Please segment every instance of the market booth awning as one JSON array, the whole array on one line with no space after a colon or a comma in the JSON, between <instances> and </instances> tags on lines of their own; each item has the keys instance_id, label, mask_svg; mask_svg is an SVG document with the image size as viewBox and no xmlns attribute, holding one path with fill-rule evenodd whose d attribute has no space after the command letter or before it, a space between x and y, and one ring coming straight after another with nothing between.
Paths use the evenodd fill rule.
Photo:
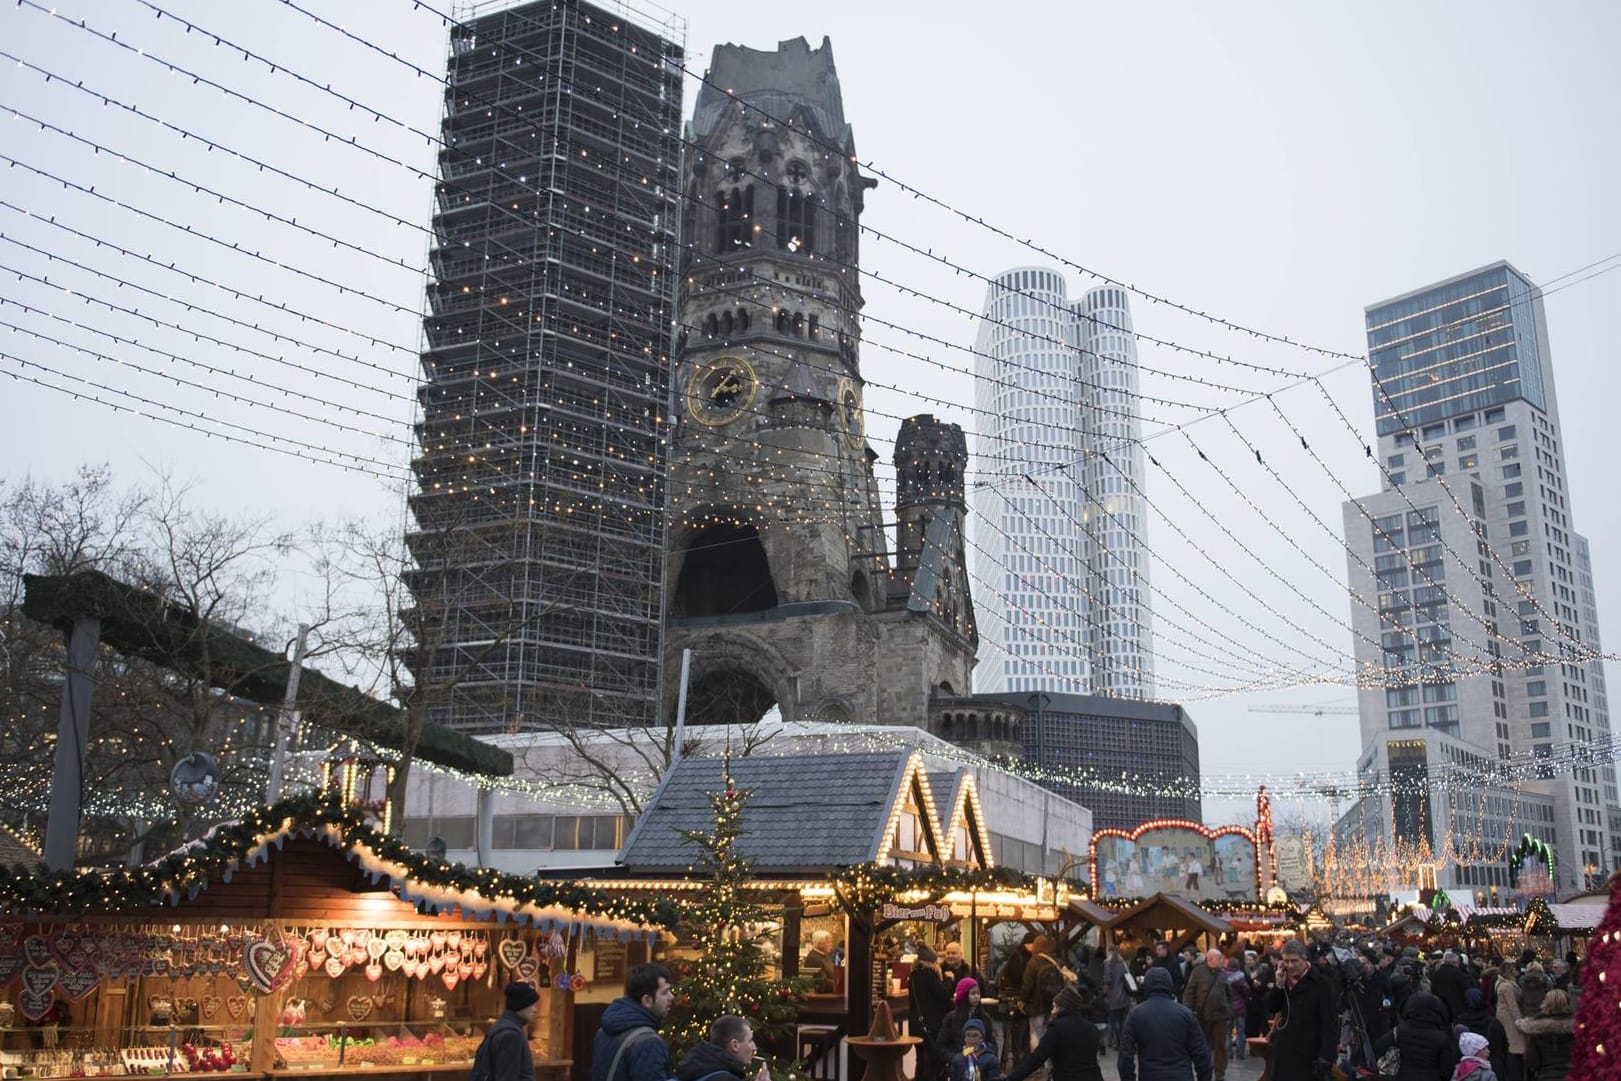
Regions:
<instances>
[{"instance_id":1,"label":"market booth awning","mask_svg":"<svg viewBox=\"0 0 1621 1081\"><path fill-rule=\"evenodd\" d=\"M1158 893L1118 913L1106 928L1116 935L1123 931L1142 931L1170 932L1173 951L1202 935L1217 936L1231 934L1234 930L1231 923L1204 910L1194 903L1176 895Z\"/></svg>"}]
</instances>

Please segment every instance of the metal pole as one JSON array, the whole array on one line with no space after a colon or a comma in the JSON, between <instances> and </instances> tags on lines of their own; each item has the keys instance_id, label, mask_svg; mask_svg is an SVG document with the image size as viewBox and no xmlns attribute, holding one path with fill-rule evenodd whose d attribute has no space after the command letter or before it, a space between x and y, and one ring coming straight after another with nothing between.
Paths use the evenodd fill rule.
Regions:
<instances>
[{"instance_id":1,"label":"metal pole","mask_svg":"<svg viewBox=\"0 0 1621 1081\"><path fill-rule=\"evenodd\" d=\"M306 624L300 624L295 644L292 663L289 669L283 703L275 723L275 741L266 793L266 804L274 804L280 800L283 786L287 741L292 731L296 729L299 713L296 707L297 697L310 626Z\"/></svg>"},{"instance_id":2,"label":"metal pole","mask_svg":"<svg viewBox=\"0 0 1621 1081\"><path fill-rule=\"evenodd\" d=\"M690 667L692 652L691 648L683 648L675 730L675 744L672 756L672 763L680 761L682 756Z\"/></svg>"},{"instance_id":3,"label":"metal pole","mask_svg":"<svg viewBox=\"0 0 1621 1081\"><path fill-rule=\"evenodd\" d=\"M88 744L90 711L94 680L93 673L99 642L100 621L98 617L86 616L76 620L70 636L58 731L50 806L43 855L50 870L69 870L74 866L82 807L84 758Z\"/></svg>"}]
</instances>

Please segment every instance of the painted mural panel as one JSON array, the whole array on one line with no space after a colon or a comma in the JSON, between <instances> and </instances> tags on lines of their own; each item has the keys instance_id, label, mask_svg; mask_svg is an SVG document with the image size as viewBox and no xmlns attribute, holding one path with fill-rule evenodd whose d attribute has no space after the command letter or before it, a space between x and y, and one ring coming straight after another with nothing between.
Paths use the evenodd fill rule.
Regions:
<instances>
[{"instance_id":1,"label":"painted mural panel","mask_svg":"<svg viewBox=\"0 0 1621 1081\"><path fill-rule=\"evenodd\" d=\"M1220 899L1254 901L1257 893L1255 843L1244 833L1226 833L1213 838L1199 829L1179 826L1164 826L1142 830L1134 837L1104 833L1093 839L1097 894L1102 897L1139 898L1159 893L1174 894L1194 901Z\"/></svg>"}]
</instances>

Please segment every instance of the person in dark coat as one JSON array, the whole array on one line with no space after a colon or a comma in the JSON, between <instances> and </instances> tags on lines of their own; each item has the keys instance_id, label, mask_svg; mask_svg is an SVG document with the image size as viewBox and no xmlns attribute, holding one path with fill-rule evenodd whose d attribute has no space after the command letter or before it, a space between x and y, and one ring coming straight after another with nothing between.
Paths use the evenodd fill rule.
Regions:
<instances>
[{"instance_id":1,"label":"person in dark coat","mask_svg":"<svg viewBox=\"0 0 1621 1081\"><path fill-rule=\"evenodd\" d=\"M675 1081L769 1081L769 1069L763 1062L755 1065L757 1047L750 1022L739 1016L723 1015L711 1024L708 1039L695 1045L685 1053L675 1068Z\"/></svg>"},{"instance_id":2,"label":"person in dark coat","mask_svg":"<svg viewBox=\"0 0 1621 1081\"><path fill-rule=\"evenodd\" d=\"M1533 962L1523 969L1519 980L1521 1016L1528 1018L1536 1016L1542 1012L1544 995L1553 987L1541 963Z\"/></svg>"},{"instance_id":3,"label":"person in dark coat","mask_svg":"<svg viewBox=\"0 0 1621 1081\"><path fill-rule=\"evenodd\" d=\"M978 981L972 978L959 979L955 989L953 1009L945 1016L937 1044L943 1061L949 1062L952 1057L962 1051L965 1046L963 1037L966 1025L971 1021L978 1021L982 1028L981 1036L987 1052L995 1053L996 1048L987 1035L992 1031L991 1019L981 1004L981 994Z\"/></svg>"},{"instance_id":4,"label":"person in dark coat","mask_svg":"<svg viewBox=\"0 0 1621 1081\"><path fill-rule=\"evenodd\" d=\"M1163 968L1171 975L1173 982L1173 993L1179 996L1183 988L1185 977L1179 958L1172 955L1169 950L1169 944L1163 941L1155 941L1153 948L1153 967Z\"/></svg>"},{"instance_id":5,"label":"person in dark coat","mask_svg":"<svg viewBox=\"0 0 1621 1081\"><path fill-rule=\"evenodd\" d=\"M1213 1058L1200 1023L1191 1010L1176 1001L1172 976L1163 966L1154 966L1144 978L1145 998L1127 1016L1118 1057L1118 1072L1122 1081L1187 1081L1190 1066L1198 1081L1211 1081L1213 1074Z\"/></svg>"},{"instance_id":6,"label":"person in dark coat","mask_svg":"<svg viewBox=\"0 0 1621 1081\"><path fill-rule=\"evenodd\" d=\"M1494 1019L1486 1006L1484 996L1478 987L1470 987L1466 989L1463 1009L1454 1019L1454 1024L1489 1039L1491 1023Z\"/></svg>"},{"instance_id":7,"label":"person in dark coat","mask_svg":"<svg viewBox=\"0 0 1621 1081\"><path fill-rule=\"evenodd\" d=\"M1047 1063L1051 1063L1052 1081L1104 1081L1099 1064L1099 1034L1096 1025L1084 1015L1092 1000L1091 990L1070 985L1063 988L1054 998L1049 1022L1038 1044L1008 1076L1005 1081L1022 1081Z\"/></svg>"},{"instance_id":8,"label":"person in dark coat","mask_svg":"<svg viewBox=\"0 0 1621 1081\"><path fill-rule=\"evenodd\" d=\"M1206 1042L1213 1056L1216 1081L1224 1081L1227 1061L1226 1038L1232 1019L1232 1002L1226 979L1225 958L1221 951L1213 948L1205 953L1200 962L1190 973L1181 996L1182 1004L1192 1010L1200 1022Z\"/></svg>"},{"instance_id":9,"label":"person in dark coat","mask_svg":"<svg viewBox=\"0 0 1621 1081\"><path fill-rule=\"evenodd\" d=\"M1457 1021L1461 1016L1465 1007L1465 995L1472 982L1461 964L1459 956L1454 950L1446 950L1441 962L1432 973L1430 979L1430 992L1441 1000L1447 1008L1449 1021Z\"/></svg>"},{"instance_id":10,"label":"person in dark coat","mask_svg":"<svg viewBox=\"0 0 1621 1081\"><path fill-rule=\"evenodd\" d=\"M591 1081L665 1081L672 1076L674 1065L670 1050L658 1033L658 1027L668 1014L675 997L668 971L662 964L642 963L630 967L626 974L625 995L609 1004L603 1015L600 1028L592 1044Z\"/></svg>"},{"instance_id":11,"label":"person in dark coat","mask_svg":"<svg viewBox=\"0 0 1621 1081\"><path fill-rule=\"evenodd\" d=\"M942 973L948 987L956 987L963 978L970 978L982 984L980 973L970 965L965 956L960 942L953 941L945 944L940 951L940 962Z\"/></svg>"},{"instance_id":12,"label":"person in dark coat","mask_svg":"<svg viewBox=\"0 0 1621 1081\"><path fill-rule=\"evenodd\" d=\"M1000 1010L1003 1016L1005 1027L1002 1051L1004 1061L1010 1065L1024 1054L1029 1045L1028 1015L1021 997L1023 978L1036 935L1035 931L1027 931L1018 945L1014 947L999 971L997 986Z\"/></svg>"},{"instance_id":13,"label":"person in dark coat","mask_svg":"<svg viewBox=\"0 0 1621 1081\"><path fill-rule=\"evenodd\" d=\"M1568 1081L1572 1053L1574 1022L1568 996L1561 990L1549 989L1542 998L1540 1016L1519 1019L1517 1026L1525 1038L1524 1064L1526 1077L1541 1081Z\"/></svg>"},{"instance_id":14,"label":"person in dark coat","mask_svg":"<svg viewBox=\"0 0 1621 1081\"><path fill-rule=\"evenodd\" d=\"M927 945L920 945L909 980L910 1015L923 1042L917 1047L916 1081L936 1081L944 1072L946 1061L942 1060L936 1047L945 1017L952 1005L953 988L945 985L936 953Z\"/></svg>"},{"instance_id":15,"label":"person in dark coat","mask_svg":"<svg viewBox=\"0 0 1621 1081\"><path fill-rule=\"evenodd\" d=\"M536 1014L539 995L535 987L528 982L512 982L504 988L505 1010L487 1032L475 1056L473 1075L491 1081L534 1081L534 1063L528 1040L528 1028Z\"/></svg>"},{"instance_id":16,"label":"person in dark coat","mask_svg":"<svg viewBox=\"0 0 1621 1081\"><path fill-rule=\"evenodd\" d=\"M1284 943L1277 985L1267 997L1267 1008L1277 1023L1268 1048L1272 1062L1272 1077L1279 1081L1305 1081L1328 1076L1336 1057L1339 1031L1338 1009L1332 985L1312 968L1304 942L1292 939Z\"/></svg>"},{"instance_id":17,"label":"person in dark coat","mask_svg":"<svg viewBox=\"0 0 1621 1081\"><path fill-rule=\"evenodd\" d=\"M970 1018L966 1023L962 1033L962 1045L953 1054L948 1063L948 1081L997 1081L1000 1075L1000 1065L994 1047L985 1041L987 1032L986 1024L978 1018Z\"/></svg>"},{"instance_id":18,"label":"person in dark coat","mask_svg":"<svg viewBox=\"0 0 1621 1081\"><path fill-rule=\"evenodd\" d=\"M1377 1057L1393 1046L1400 1050L1400 1067L1396 1077L1397 1081L1449 1081L1461 1056L1445 1005L1436 995L1426 991L1415 991L1408 998L1405 1008L1395 1027L1374 1044L1374 1052Z\"/></svg>"},{"instance_id":19,"label":"person in dark coat","mask_svg":"<svg viewBox=\"0 0 1621 1081\"><path fill-rule=\"evenodd\" d=\"M1033 944L1029 962L1025 970L1021 988L1021 997L1028 1013L1032 1040L1038 1042L1049 1020L1056 996L1068 982L1053 953L1054 943L1048 936L1038 935Z\"/></svg>"}]
</instances>

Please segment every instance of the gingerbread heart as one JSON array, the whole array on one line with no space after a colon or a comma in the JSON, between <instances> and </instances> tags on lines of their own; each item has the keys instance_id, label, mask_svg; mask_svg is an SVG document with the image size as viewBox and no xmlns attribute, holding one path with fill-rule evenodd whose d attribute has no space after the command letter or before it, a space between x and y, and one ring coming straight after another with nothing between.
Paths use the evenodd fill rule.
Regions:
<instances>
[{"instance_id":1,"label":"gingerbread heart","mask_svg":"<svg viewBox=\"0 0 1621 1081\"><path fill-rule=\"evenodd\" d=\"M0 950L8 950L17 945L20 940L20 931L12 926L0 926Z\"/></svg>"},{"instance_id":2,"label":"gingerbread heart","mask_svg":"<svg viewBox=\"0 0 1621 1081\"><path fill-rule=\"evenodd\" d=\"M273 993L292 980L297 959L296 947L286 944L276 944L264 939L255 939L244 947L244 967L255 989L264 994Z\"/></svg>"},{"instance_id":3,"label":"gingerbread heart","mask_svg":"<svg viewBox=\"0 0 1621 1081\"><path fill-rule=\"evenodd\" d=\"M394 950L390 950L382 956L382 962L388 971L393 972L399 971L402 967L406 960L403 954Z\"/></svg>"},{"instance_id":4,"label":"gingerbread heart","mask_svg":"<svg viewBox=\"0 0 1621 1081\"><path fill-rule=\"evenodd\" d=\"M12 950L0 951L0 988L8 985L22 971L24 960L22 953Z\"/></svg>"},{"instance_id":5,"label":"gingerbread heart","mask_svg":"<svg viewBox=\"0 0 1621 1081\"><path fill-rule=\"evenodd\" d=\"M373 936L367 940L365 947L367 956L373 961L380 959L387 950L387 945L381 937Z\"/></svg>"},{"instance_id":6,"label":"gingerbread heart","mask_svg":"<svg viewBox=\"0 0 1621 1081\"><path fill-rule=\"evenodd\" d=\"M447 991L454 989L460 981L460 977L454 969L448 968L441 974L441 978Z\"/></svg>"},{"instance_id":7,"label":"gingerbread heart","mask_svg":"<svg viewBox=\"0 0 1621 1081\"><path fill-rule=\"evenodd\" d=\"M225 999L226 1010L233 1021L241 1020L247 1009L248 1001L245 995L232 995Z\"/></svg>"},{"instance_id":8,"label":"gingerbread heart","mask_svg":"<svg viewBox=\"0 0 1621 1081\"><path fill-rule=\"evenodd\" d=\"M42 992L36 992L29 990L24 990L19 997L18 1007L23 1016L30 1020L39 1021L54 1007L56 997L54 989L48 989Z\"/></svg>"},{"instance_id":9,"label":"gingerbread heart","mask_svg":"<svg viewBox=\"0 0 1621 1081\"><path fill-rule=\"evenodd\" d=\"M31 966L24 969L22 976L24 988L38 995L55 987L60 979L60 971L53 962L44 966L37 967Z\"/></svg>"},{"instance_id":10,"label":"gingerbread heart","mask_svg":"<svg viewBox=\"0 0 1621 1081\"><path fill-rule=\"evenodd\" d=\"M200 1001L200 1010L202 1018L206 1021L211 1021L217 1014L223 1001L218 995L207 994Z\"/></svg>"},{"instance_id":11,"label":"gingerbread heart","mask_svg":"<svg viewBox=\"0 0 1621 1081\"><path fill-rule=\"evenodd\" d=\"M446 933L445 938L446 944L452 949L459 949L463 938L461 930L452 930Z\"/></svg>"},{"instance_id":12,"label":"gingerbread heart","mask_svg":"<svg viewBox=\"0 0 1621 1081\"><path fill-rule=\"evenodd\" d=\"M309 937L311 946L314 950L325 950L331 933L324 929L311 932Z\"/></svg>"},{"instance_id":13,"label":"gingerbread heart","mask_svg":"<svg viewBox=\"0 0 1621 1081\"><path fill-rule=\"evenodd\" d=\"M357 1023L365 1020L372 1012L374 1005L372 997L360 995L352 995L346 1001L346 1009L349 1017Z\"/></svg>"},{"instance_id":14,"label":"gingerbread heart","mask_svg":"<svg viewBox=\"0 0 1621 1081\"><path fill-rule=\"evenodd\" d=\"M515 974L519 981L533 981L539 972L539 962L533 958L527 958L515 968Z\"/></svg>"},{"instance_id":15,"label":"gingerbread heart","mask_svg":"<svg viewBox=\"0 0 1621 1081\"><path fill-rule=\"evenodd\" d=\"M73 1002L82 999L100 983L100 976L93 968L71 969L60 976L57 984Z\"/></svg>"},{"instance_id":16,"label":"gingerbread heart","mask_svg":"<svg viewBox=\"0 0 1621 1081\"><path fill-rule=\"evenodd\" d=\"M400 950L409 939L408 933L400 929L391 929L384 934L384 941L391 948L395 950Z\"/></svg>"},{"instance_id":17,"label":"gingerbread heart","mask_svg":"<svg viewBox=\"0 0 1621 1081\"><path fill-rule=\"evenodd\" d=\"M324 966L324 970L329 977L335 979L339 978L345 970L345 966L342 960L336 957L328 957Z\"/></svg>"},{"instance_id":18,"label":"gingerbread heart","mask_svg":"<svg viewBox=\"0 0 1621 1081\"><path fill-rule=\"evenodd\" d=\"M497 954L503 965L510 969L516 968L528 955L528 946L523 940L510 938L502 940L497 949Z\"/></svg>"},{"instance_id":19,"label":"gingerbread heart","mask_svg":"<svg viewBox=\"0 0 1621 1081\"><path fill-rule=\"evenodd\" d=\"M365 966L364 972L368 981L375 983L382 977L385 968L379 963L373 962Z\"/></svg>"},{"instance_id":20,"label":"gingerbread heart","mask_svg":"<svg viewBox=\"0 0 1621 1081\"><path fill-rule=\"evenodd\" d=\"M474 940L474 955L477 960L484 960L487 954L489 944L487 939L480 937Z\"/></svg>"},{"instance_id":21,"label":"gingerbread heart","mask_svg":"<svg viewBox=\"0 0 1621 1081\"><path fill-rule=\"evenodd\" d=\"M488 963L484 961L475 961L472 965L472 978L475 980L482 980L485 976L488 969Z\"/></svg>"},{"instance_id":22,"label":"gingerbread heart","mask_svg":"<svg viewBox=\"0 0 1621 1081\"><path fill-rule=\"evenodd\" d=\"M306 955L306 959L311 966L318 969L324 965L327 955L324 950L311 948Z\"/></svg>"},{"instance_id":23,"label":"gingerbread heart","mask_svg":"<svg viewBox=\"0 0 1621 1081\"><path fill-rule=\"evenodd\" d=\"M59 931L50 938L48 942L52 952L57 958L66 962L69 956L80 948L78 935L65 931Z\"/></svg>"},{"instance_id":24,"label":"gingerbread heart","mask_svg":"<svg viewBox=\"0 0 1621 1081\"><path fill-rule=\"evenodd\" d=\"M32 935L24 939L24 954L29 964L38 967L42 967L50 963L52 959L52 952L46 939L37 935Z\"/></svg>"},{"instance_id":25,"label":"gingerbread heart","mask_svg":"<svg viewBox=\"0 0 1621 1081\"><path fill-rule=\"evenodd\" d=\"M473 973L474 966L472 962L463 960L454 967L460 978L465 979L469 978Z\"/></svg>"},{"instance_id":26,"label":"gingerbread heart","mask_svg":"<svg viewBox=\"0 0 1621 1081\"><path fill-rule=\"evenodd\" d=\"M441 973L446 967L446 960L443 954L434 954L429 958L427 963L429 968L432 973L437 974Z\"/></svg>"}]
</instances>

